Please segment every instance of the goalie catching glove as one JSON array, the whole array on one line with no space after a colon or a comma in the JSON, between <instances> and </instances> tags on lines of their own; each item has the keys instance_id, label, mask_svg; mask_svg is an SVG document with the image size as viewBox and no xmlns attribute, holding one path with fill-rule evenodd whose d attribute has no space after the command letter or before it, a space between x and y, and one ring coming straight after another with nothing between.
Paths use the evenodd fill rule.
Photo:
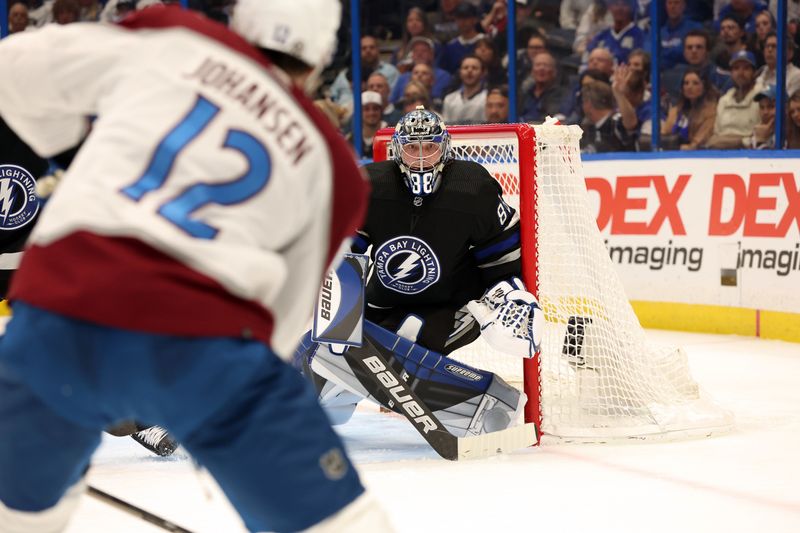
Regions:
<instances>
[{"instance_id":1,"label":"goalie catching glove","mask_svg":"<svg viewBox=\"0 0 800 533\"><path fill-rule=\"evenodd\" d=\"M510 355L531 358L539 351L545 323L544 314L535 297L527 291L522 281L515 276L512 280L499 282L488 290L482 298L467 303L467 308L481 326L481 336L492 348Z\"/></svg>"}]
</instances>

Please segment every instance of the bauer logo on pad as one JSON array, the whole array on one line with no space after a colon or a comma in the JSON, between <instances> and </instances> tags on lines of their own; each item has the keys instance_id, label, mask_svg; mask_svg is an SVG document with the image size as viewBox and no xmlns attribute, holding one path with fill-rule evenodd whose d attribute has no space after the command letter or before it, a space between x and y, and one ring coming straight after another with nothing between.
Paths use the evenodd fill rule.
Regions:
<instances>
[{"instance_id":1,"label":"bauer logo on pad","mask_svg":"<svg viewBox=\"0 0 800 533\"><path fill-rule=\"evenodd\" d=\"M328 273L323 280L316 307L312 335L312 341L355 346L362 346L364 303L364 287L368 260L367 256L358 254L346 254L337 269Z\"/></svg>"}]
</instances>

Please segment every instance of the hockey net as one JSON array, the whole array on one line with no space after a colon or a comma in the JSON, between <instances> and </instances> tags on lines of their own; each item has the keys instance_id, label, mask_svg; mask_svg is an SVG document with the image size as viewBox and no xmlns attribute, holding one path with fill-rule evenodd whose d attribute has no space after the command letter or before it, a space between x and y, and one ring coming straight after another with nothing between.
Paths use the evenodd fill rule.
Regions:
<instances>
[{"instance_id":1,"label":"hockey net","mask_svg":"<svg viewBox=\"0 0 800 533\"><path fill-rule=\"evenodd\" d=\"M542 433L568 440L593 441L612 439L654 439L706 435L730 429L733 416L705 397L689 372L687 357L681 348L650 345L633 311L597 227L587 197L579 150L580 128L576 126L493 125L451 127L453 158L478 161L501 183L507 203L520 209L524 279L528 288L537 295L548 322L539 357L525 362L494 351L480 340L451 355L459 361L494 372L523 388L529 397L525 421L538 423ZM375 161L390 156L390 130L383 130L375 137Z\"/></svg>"}]
</instances>

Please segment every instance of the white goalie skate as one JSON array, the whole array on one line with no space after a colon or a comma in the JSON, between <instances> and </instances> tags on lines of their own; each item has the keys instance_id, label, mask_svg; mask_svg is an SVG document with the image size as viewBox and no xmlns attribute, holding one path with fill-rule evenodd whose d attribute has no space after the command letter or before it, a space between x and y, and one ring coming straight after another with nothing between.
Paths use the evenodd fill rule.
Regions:
<instances>
[{"instance_id":1,"label":"white goalie skate","mask_svg":"<svg viewBox=\"0 0 800 533\"><path fill-rule=\"evenodd\" d=\"M172 455L179 445L168 433L164 428L157 426L151 426L130 435L134 440L154 454L164 457Z\"/></svg>"}]
</instances>

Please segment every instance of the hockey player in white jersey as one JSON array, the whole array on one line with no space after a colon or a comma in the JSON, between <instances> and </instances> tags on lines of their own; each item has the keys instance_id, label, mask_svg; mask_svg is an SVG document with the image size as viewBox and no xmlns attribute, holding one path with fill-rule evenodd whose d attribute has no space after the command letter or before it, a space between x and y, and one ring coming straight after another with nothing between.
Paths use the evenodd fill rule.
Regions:
<instances>
[{"instance_id":1,"label":"hockey player in white jersey","mask_svg":"<svg viewBox=\"0 0 800 533\"><path fill-rule=\"evenodd\" d=\"M233 32L190 11L161 5L138 12L118 27L92 24L54 25L0 41L0 116L40 156L47 157L83 143L32 233L10 291L14 314L0 343L0 533L63 531L84 487L83 477L104 427L125 419L145 420L167 428L216 479L251 531L384 531L390 528L380 508L371 501L309 386L287 363L308 319L319 283L346 237L353 234L363 219L369 189L347 146L298 87L330 59L340 18L339 2L327 0L240 0L233 11Z\"/></svg>"}]
</instances>

